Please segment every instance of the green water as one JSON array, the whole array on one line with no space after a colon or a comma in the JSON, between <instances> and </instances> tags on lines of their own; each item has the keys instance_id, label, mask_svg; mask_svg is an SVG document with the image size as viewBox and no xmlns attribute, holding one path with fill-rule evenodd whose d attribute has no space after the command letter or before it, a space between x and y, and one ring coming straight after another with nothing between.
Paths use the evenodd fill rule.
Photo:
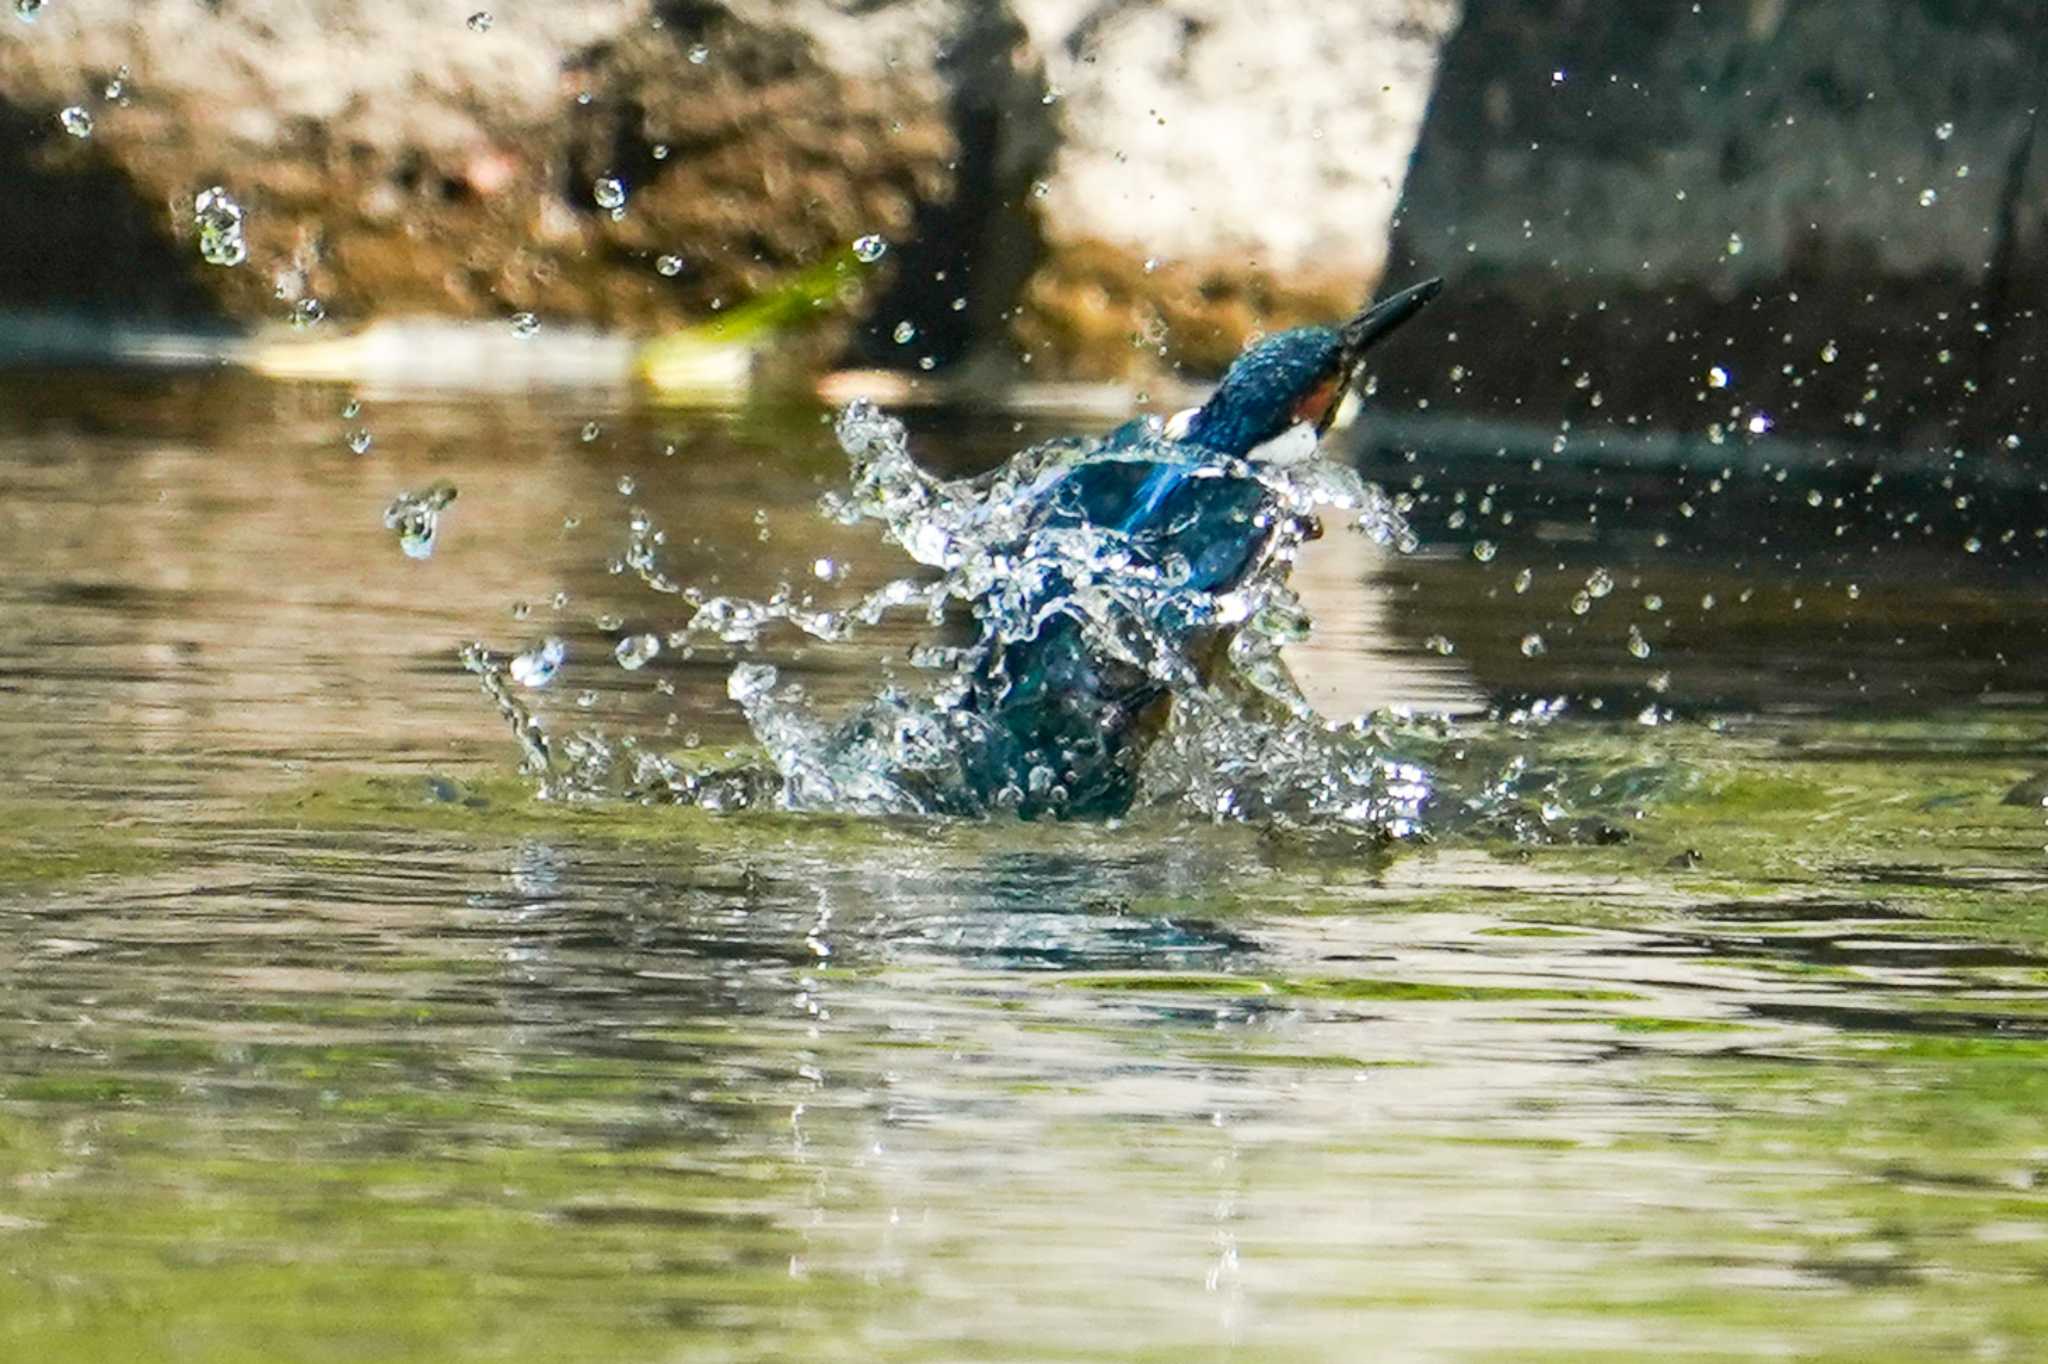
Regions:
<instances>
[{"instance_id":1,"label":"green water","mask_svg":"<svg viewBox=\"0 0 2048 1364\"><path fill-rule=\"evenodd\" d=\"M1928 556L1869 565L1853 612L1833 593L1826 629L1704 630L1657 657L1677 719L1638 724L1634 676L1523 739L1532 758L1617 774L1631 794L1602 808L1633 837L1619 846L1526 848L1467 838L1392 852L1340 832L1213 827L1159 814L1117 829L863 821L534 803L512 777L513 751L453 657L461 641L568 637L573 659L550 702L712 756L740 739L713 657L621 672L596 617L665 623L645 590L608 572L629 500L659 507L679 578L760 592L826 554L845 560L848 592L896 571L876 546L808 515L836 462L812 416L660 419L564 398L533 405L377 402L346 424L329 390L70 380L10 390L0 443L0 1065L0 1358L44 1361L1141 1360L2030 1359L2048 1325L2048 812L2003 797L2048 762L2039 574L1974 572L1930 594ZM1325 681L1437 705L1516 686L1563 691L1589 675L1567 642L1516 666L1508 559L1567 553L1510 539L1495 566L1459 553L1341 567ZM1896 680L1926 681L1920 705L1799 704L1808 677L1897 636ZM434 559L407 562L377 519L390 494L440 476L462 489ZM886 631L874 648L777 653L824 697L860 695L910 638ZM1799 572L1699 549L1644 563L1665 589L1736 578L1790 598ZM1929 644L1959 600L2002 627L1998 660ZM930 432L938 452L969 464L1013 437L977 426ZM1688 680L1743 673L1762 701L1715 707ZM1448 620L1468 629L1448 659L1422 643Z\"/></svg>"}]
</instances>

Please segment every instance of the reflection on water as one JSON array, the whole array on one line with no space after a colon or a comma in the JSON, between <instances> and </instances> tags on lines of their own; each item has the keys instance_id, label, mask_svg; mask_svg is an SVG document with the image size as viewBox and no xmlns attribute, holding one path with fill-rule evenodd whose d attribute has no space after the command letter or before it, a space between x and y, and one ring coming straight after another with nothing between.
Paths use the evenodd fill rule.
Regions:
<instances>
[{"instance_id":1,"label":"reflection on water","mask_svg":"<svg viewBox=\"0 0 2048 1364\"><path fill-rule=\"evenodd\" d=\"M870 539L810 515L841 462L816 415L655 418L582 402L379 405L321 389L70 381L11 388L0 444L0 732L15 778L0 800L0 1343L23 1360L1353 1358L1547 1358L2025 1358L2048 1321L2039 1111L2048 1094L2048 892L2042 814L1998 799L2044 759L2031 681L1974 710L1873 721L1855 697L1796 685L1840 664L1838 635L1729 625L1655 658L1694 720L1655 729L1565 718L1535 732L1537 757L1677 769L1625 849L1379 851L1342 838L1163 822L1125 830L535 808L508 779L514 756L454 658L459 643L567 642L555 704L714 751L741 738L715 650L622 670L611 651L650 595L608 565L626 544L624 477L662 520L675 576L760 596L831 557L852 594L897 571ZM1525 659L1506 540L1493 564L1444 551L1333 568L1317 591L1355 612L1310 670L1375 701L1571 693L1584 673L1568 644ZM1964 617L2005 620L2005 666L2038 674L2038 592L1972 569L1931 595L1927 559L1871 560L1859 599L1914 639ZM781 639L770 654L826 700L863 696L911 640L888 632L860 647ZM1745 544L1656 557L1665 596L1775 581ZM455 484L432 558L406 559L381 519L395 492ZM932 429L921 448L974 467L1015 448L1008 422ZM1894 670L1952 701L1964 673L1908 648ZM1711 709L1725 678L1757 674L1763 720ZM1785 715L1792 694L1848 703L1830 713Z\"/></svg>"}]
</instances>

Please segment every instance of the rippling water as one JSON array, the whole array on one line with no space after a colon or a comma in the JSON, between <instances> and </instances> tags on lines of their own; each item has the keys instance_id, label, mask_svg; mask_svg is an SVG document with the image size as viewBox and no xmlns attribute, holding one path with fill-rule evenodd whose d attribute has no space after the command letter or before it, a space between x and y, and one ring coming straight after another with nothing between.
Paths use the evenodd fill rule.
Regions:
<instances>
[{"instance_id":1,"label":"rippling water","mask_svg":"<svg viewBox=\"0 0 2048 1364\"><path fill-rule=\"evenodd\" d=\"M1302 575L1329 629L1298 666L1328 705L1474 710L1570 694L1562 718L1485 728L1545 765L1598 773L1626 845L1537 849L1475 837L1393 854L1349 835L1156 819L1123 828L867 820L534 803L455 649L561 636L570 655L550 695L601 723L717 753L744 738L717 650L620 669L618 633L667 628L634 578L610 573L633 501L659 515L676 577L760 596L831 557L851 595L900 571L869 534L819 522L811 505L844 465L817 413L661 417L587 400L402 403L318 388L69 377L7 384L0 419L0 733L12 778L0 807L0 1345L9 1359L1251 1359L2018 1358L2048 1329L2048 864L2043 810L2002 798L2048 762L2039 564L1931 544L1857 557L1852 599L1831 546L1775 558L1746 533L1657 546L1653 499L1582 534L1562 511L1522 517L1485 564L1441 521L1462 475L1431 472L1421 555L1395 558L1334 537ZM825 703L865 697L913 639L889 626L863 645L772 641L770 657ZM987 465L1042 429L926 419L918 452L959 471ZM440 479L457 487L428 559L402 555L383 509ZM1568 602L1595 567L1618 581L1583 617ZM1520 506L1578 488L1557 469ZM1499 470L1469 470L1468 508Z\"/></svg>"}]
</instances>

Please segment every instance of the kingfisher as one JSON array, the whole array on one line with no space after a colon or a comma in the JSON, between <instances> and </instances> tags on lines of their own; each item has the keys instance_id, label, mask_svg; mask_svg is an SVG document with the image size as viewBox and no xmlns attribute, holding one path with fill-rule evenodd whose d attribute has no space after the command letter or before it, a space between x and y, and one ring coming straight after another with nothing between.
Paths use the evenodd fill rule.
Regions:
<instances>
[{"instance_id":1,"label":"kingfisher","mask_svg":"<svg viewBox=\"0 0 2048 1364\"><path fill-rule=\"evenodd\" d=\"M1235 630L1185 605L1232 591L1260 565L1286 519L1271 490L1250 468L1264 446L1299 429L1310 446L1328 432L1370 348L1416 314L1442 287L1432 278L1364 309L1341 326L1305 326L1265 336L1242 351L1204 404L1167 420L1141 417L1116 428L1078 460L1047 475L1025 540L1042 542L1061 531L1109 533L1078 540L1114 546L1119 570L1172 584L1156 617L1145 621L1095 617L1093 633L1074 594L1088 574L1061 565L1056 554L1025 591L1025 629L994 630L985 613L982 652L971 673L963 708L979 718L984 738L971 762L971 784L1026 816L1105 818L1125 814L1137 795L1140 763L1171 709L1173 689L1153 663L1164 646L1205 677Z\"/></svg>"}]
</instances>

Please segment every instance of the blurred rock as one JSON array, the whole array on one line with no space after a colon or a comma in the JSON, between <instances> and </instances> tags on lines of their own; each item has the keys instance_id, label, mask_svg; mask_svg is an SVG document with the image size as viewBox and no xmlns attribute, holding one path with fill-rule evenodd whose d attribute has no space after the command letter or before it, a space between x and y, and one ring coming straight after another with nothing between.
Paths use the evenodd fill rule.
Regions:
<instances>
[{"instance_id":1,"label":"blurred rock","mask_svg":"<svg viewBox=\"0 0 2048 1364\"><path fill-rule=\"evenodd\" d=\"M492 319L529 311L542 318L650 332L706 317L870 232L903 233L921 202L949 194L953 143L940 113L907 82L855 81L820 61L803 33L741 22L717 4L595 2L524 9L477 32L460 13L397 4L249 3L215 9L184 0L66 0L0 47L0 154L34 190L0 202L0 306L66 306L124 315L220 314L245 322L286 321L299 297L317 298L335 323L408 313ZM213 184L226 186L247 212L248 261L232 269L203 264L193 242L193 195ZM91 139L64 136L55 111L76 102L94 112ZM616 220L596 199L599 178L620 180L626 202ZM126 64L120 95L104 93Z\"/></svg>"},{"instance_id":2,"label":"blurred rock","mask_svg":"<svg viewBox=\"0 0 2048 1364\"><path fill-rule=\"evenodd\" d=\"M1517 418L1581 434L1601 427L1678 428L1727 441L1731 463L1754 431L2010 457L2006 436L2038 444L2048 286L2048 154L2037 146L2037 108L2048 64L2048 30L2028 0L1877 0L1855 5L1756 0L1698 5L1640 5L1611 0L1474 0L1450 43L1404 196L1392 253L1396 275L1443 274L1452 282L1430 314L1446 345L1391 348L1381 364L1382 398L1411 409Z\"/></svg>"},{"instance_id":3,"label":"blurred rock","mask_svg":"<svg viewBox=\"0 0 2048 1364\"><path fill-rule=\"evenodd\" d=\"M25 189L0 202L0 308L84 310L110 316L285 323L301 298L319 299L332 326L409 313L558 322L650 332L705 318L872 232L891 242L854 332L824 333L810 353L851 346L864 362L990 375L1121 377L1227 361L1248 329L1347 312L1379 275L1393 201L1454 0L1380 0L1334 12L1266 0L617 0L521 8L472 25L461 11L333 0L64 0L0 46L0 172ZM203 263L193 242L193 196L217 183L246 210L247 262L230 269ZM91 137L66 135L57 113L76 104L93 117ZM619 212L600 202L599 180L619 182Z\"/></svg>"}]
</instances>

